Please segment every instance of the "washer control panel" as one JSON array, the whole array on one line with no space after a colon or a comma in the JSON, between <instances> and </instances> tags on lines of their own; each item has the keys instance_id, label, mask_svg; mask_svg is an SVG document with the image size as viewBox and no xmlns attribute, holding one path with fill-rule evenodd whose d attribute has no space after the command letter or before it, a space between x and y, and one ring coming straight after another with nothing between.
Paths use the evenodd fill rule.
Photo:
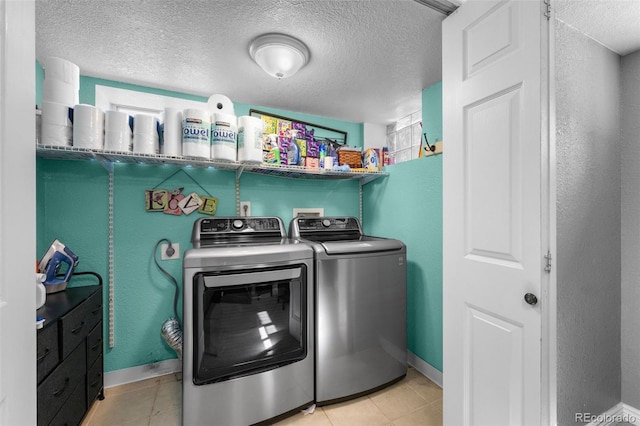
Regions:
<instances>
[{"instance_id":1,"label":"washer control panel","mask_svg":"<svg viewBox=\"0 0 640 426\"><path fill-rule=\"evenodd\" d=\"M358 220L353 217L310 217L308 218L297 218L296 221L298 229L302 232L307 231L334 231L338 230L347 231L360 231L360 226Z\"/></svg>"}]
</instances>

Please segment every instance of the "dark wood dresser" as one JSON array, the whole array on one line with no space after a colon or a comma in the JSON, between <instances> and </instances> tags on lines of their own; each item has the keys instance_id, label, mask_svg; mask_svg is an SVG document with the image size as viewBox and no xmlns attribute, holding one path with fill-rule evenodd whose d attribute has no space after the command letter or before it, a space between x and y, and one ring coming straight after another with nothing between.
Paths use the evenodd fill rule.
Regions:
<instances>
[{"instance_id":1,"label":"dark wood dresser","mask_svg":"<svg viewBox=\"0 0 640 426\"><path fill-rule=\"evenodd\" d=\"M45 306L37 310L37 316L45 319L43 328L37 331L37 426L52 425L79 425L83 418L97 398L104 399L103 376L103 320L102 285L87 286L68 288L64 291L47 295Z\"/></svg>"}]
</instances>

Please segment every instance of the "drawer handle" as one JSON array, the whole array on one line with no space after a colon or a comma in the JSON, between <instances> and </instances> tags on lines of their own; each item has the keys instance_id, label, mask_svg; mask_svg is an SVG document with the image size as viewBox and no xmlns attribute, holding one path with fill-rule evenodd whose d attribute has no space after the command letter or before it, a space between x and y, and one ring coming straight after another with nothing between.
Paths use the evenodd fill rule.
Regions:
<instances>
[{"instance_id":1,"label":"drawer handle","mask_svg":"<svg viewBox=\"0 0 640 426\"><path fill-rule=\"evenodd\" d=\"M96 380L96 381L90 384L90 388L93 388L97 386L99 382L99 380ZM102 377L102 373L98 373L98 378Z\"/></svg>"},{"instance_id":2,"label":"drawer handle","mask_svg":"<svg viewBox=\"0 0 640 426\"><path fill-rule=\"evenodd\" d=\"M37 362L40 362L49 355L50 351L50 348L48 347L46 347L44 353L41 357L37 358Z\"/></svg>"},{"instance_id":3,"label":"drawer handle","mask_svg":"<svg viewBox=\"0 0 640 426\"><path fill-rule=\"evenodd\" d=\"M76 328L71 330L72 334L78 334L84 326L85 325L85 321L82 321L80 325Z\"/></svg>"},{"instance_id":4,"label":"drawer handle","mask_svg":"<svg viewBox=\"0 0 640 426\"><path fill-rule=\"evenodd\" d=\"M67 377L63 386L61 389L55 392L53 392L53 396L56 397L60 396L65 390L67 387L70 381L69 377Z\"/></svg>"},{"instance_id":5,"label":"drawer handle","mask_svg":"<svg viewBox=\"0 0 640 426\"><path fill-rule=\"evenodd\" d=\"M96 314L102 310L102 305L99 305L97 308L92 311L92 314Z\"/></svg>"},{"instance_id":6,"label":"drawer handle","mask_svg":"<svg viewBox=\"0 0 640 426\"><path fill-rule=\"evenodd\" d=\"M91 347L91 350L94 351L101 345L102 341L102 339L100 339L96 344Z\"/></svg>"}]
</instances>

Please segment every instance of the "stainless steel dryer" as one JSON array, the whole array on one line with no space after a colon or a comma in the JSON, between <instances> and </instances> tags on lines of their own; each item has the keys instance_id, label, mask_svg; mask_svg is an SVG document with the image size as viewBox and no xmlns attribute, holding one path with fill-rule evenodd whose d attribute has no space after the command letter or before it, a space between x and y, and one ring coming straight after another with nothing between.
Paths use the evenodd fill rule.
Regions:
<instances>
[{"instance_id":1,"label":"stainless steel dryer","mask_svg":"<svg viewBox=\"0 0 640 426\"><path fill-rule=\"evenodd\" d=\"M315 398L319 405L351 398L374 391L404 377L407 370L406 313L406 247L401 241L367 236L363 234L359 221L352 217L297 217L290 222L289 236L308 243L314 250L315 265L316 353Z\"/></svg>"},{"instance_id":2,"label":"stainless steel dryer","mask_svg":"<svg viewBox=\"0 0 640 426\"><path fill-rule=\"evenodd\" d=\"M314 315L312 278L313 252L307 245L287 239L283 222L277 217L201 218L194 223L192 238L193 249L186 251L183 262L184 309L183 382L183 425L248 425L265 421L312 403L314 399L314 346L313 323Z\"/></svg>"}]
</instances>

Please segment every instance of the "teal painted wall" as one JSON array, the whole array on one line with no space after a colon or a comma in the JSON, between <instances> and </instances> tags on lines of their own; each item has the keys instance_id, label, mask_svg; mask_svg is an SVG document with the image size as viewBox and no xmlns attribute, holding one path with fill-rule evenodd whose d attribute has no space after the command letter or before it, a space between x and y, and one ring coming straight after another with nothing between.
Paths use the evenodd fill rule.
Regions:
<instances>
[{"instance_id":1,"label":"teal painted wall","mask_svg":"<svg viewBox=\"0 0 640 426\"><path fill-rule=\"evenodd\" d=\"M184 193L194 191L201 193L205 192L181 171L166 182L161 183L179 169L172 166L114 164L115 326L115 348L105 348L105 372L176 358L175 354L164 342L160 334L162 323L173 314L174 286L156 267L153 261L153 249L158 239L167 238L180 244L181 255L189 247L192 224L199 214L176 216L146 212L144 206L144 190L157 187L170 190L184 186ZM78 271L97 271L105 279L104 296L107 301L108 255L108 173L97 161L50 160L37 158L37 236L38 252L43 253L54 238L58 238L80 257ZM252 215L279 215L288 225L294 207L324 207L326 215L359 215L358 182L349 180L299 180L243 173L240 179L240 199L252 202ZM219 199L217 216L235 215L235 172L185 167L186 172L208 192ZM81 80L80 103L94 103L94 86L99 84L197 100L207 100L187 95L82 76ZM350 144L362 144L361 125L283 111L269 110L273 112L348 132ZM175 260L160 263L181 283L182 262ZM83 285L95 282L90 278L74 277L69 286ZM103 329L106 343L108 334L107 325L108 312L105 305ZM253 106L236 104L236 113L240 115ZM178 312L182 315L181 298Z\"/></svg>"},{"instance_id":2,"label":"teal painted wall","mask_svg":"<svg viewBox=\"0 0 640 426\"><path fill-rule=\"evenodd\" d=\"M363 215L364 229L368 234L400 239L407 245L407 309L408 349L441 372L443 359L442 348L442 156L438 155L409 161L386 167L391 176L385 179L378 179L364 186L363 197ZM439 83L423 90L423 128L432 143L442 139L442 85Z\"/></svg>"},{"instance_id":3,"label":"teal painted wall","mask_svg":"<svg viewBox=\"0 0 640 426\"><path fill-rule=\"evenodd\" d=\"M176 217L159 213L147 213L144 209L144 190L156 186L178 169L174 167L116 164L114 173L115 257L115 348L105 350L105 372L175 358L173 351L163 342L159 331L162 324L173 312L174 287L157 269L153 262L153 249L157 239L168 238L180 244L182 252L190 246L191 226L198 214ZM415 160L387 167L391 176L365 184L363 194L364 228L368 234L402 239L408 247L408 348L415 354L436 368L442 371L442 156ZM80 256L79 270L98 271L105 280L105 301L107 296L108 258L108 172L96 161L65 161L37 159L37 236L38 252L43 253L54 238L59 238ZM251 201L253 215L279 215L286 223L291 219L293 207L324 207L325 214L358 216L359 212L358 183L354 181L331 181L297 180L243 173L240 180L241 199ZM220 201L217 215L235 215L235 173L206 169L189 168L184 170ZM350 146L363 146L363 125L264 107L235 103L236 115L245 115L253 108L346 131ZM431 142L442 139L442 87L439 83L423 91L423 127ZM96 84L202 101L207 99L197 96L82 76L80 102L94 104ZM202 190L188 177L181 172L161 186L167 189L185 187L184 192ZM161 264L181 282L181 261L165 261ZM41 65L36 64L36 102L40 104L43 73ZM91 278L77 277L70 285L83 285L92 282ZM106 317L108 313L105 308L104 332L107 337Z\"/></svg>"}]
</instances>

